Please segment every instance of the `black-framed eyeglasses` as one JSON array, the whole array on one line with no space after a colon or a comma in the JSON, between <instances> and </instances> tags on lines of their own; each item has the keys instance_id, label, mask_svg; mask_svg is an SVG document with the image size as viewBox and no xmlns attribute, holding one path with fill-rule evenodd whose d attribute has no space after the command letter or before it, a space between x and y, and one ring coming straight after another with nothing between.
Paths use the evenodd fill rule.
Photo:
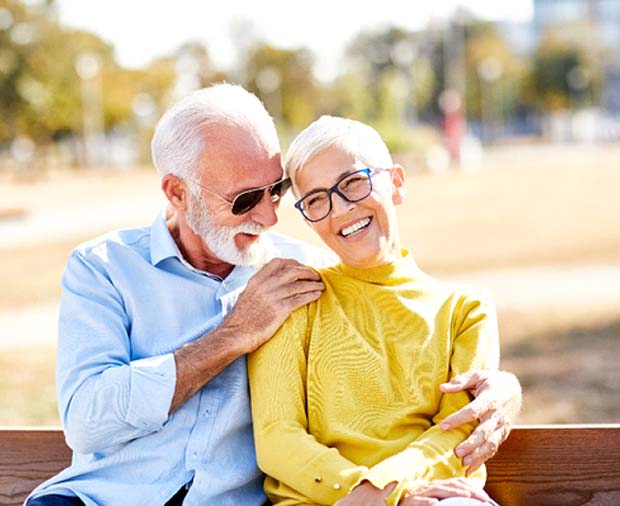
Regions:
<instances>
[{"instance_id":1,"label":"black-framed eyeglasses","mask_svg":"<svg viewBox=\"0 0 620 506\"><path fill-rule=\"evenodd\" d=\"M291 186L291 182L290 178L284 178L276 182L268 184L261 187L249 189L242 192L235 196L233 200L231 201L219 194L212 191L197 181L191 180L208 193L217 197L230 205L232 214L237 215L241 215L247 213L259 204L263 197L265 190L269 192L270 199L273 203L277 202L281 199Z\"/></svg>"},{"instance_id":2,"label":"black-framed eyeglasses","mask_svg":"<svg viewBox=\"0 0 620 506\"><path fill-rule=\"evenodd\" d=\"M372 182L372 176L377 173L392 170L385 168L366 168L346 174L331 187L326 189L315 189L305 195L295 203L295 207L299 210L305 219L311 222L317 222L322 220L328 216L332 209L332 194L335 193L347 202L358 202L368 197L371 193L373 189Z\"/></svg>"}]
</instances>

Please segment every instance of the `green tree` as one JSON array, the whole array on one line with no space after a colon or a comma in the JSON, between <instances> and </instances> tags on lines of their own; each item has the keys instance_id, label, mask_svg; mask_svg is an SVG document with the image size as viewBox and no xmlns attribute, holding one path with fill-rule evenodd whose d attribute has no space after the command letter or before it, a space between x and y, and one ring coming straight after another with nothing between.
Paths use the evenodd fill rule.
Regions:
<instances>
[{"instance_id":1,"label":"green tree","mask_svg":"<svg viewBox=\"0 0 620 506\"><path fill-rule=\"evenodd\" d=\"M47 14L51 3L44 7L28 8L21 3L13 0L0 0L0 10L5 21L0 28L0 113L4 119L0 135L0 140L7 140L19 135L26 135L41 143L51 141L66 132L79 130L81 114L81 89L75 66L78 56L86 52L96 55L103 67L113 65L112 48L95 35L80 31L64 30Z\"/></svg>"},{"instance_id":2,"label":"green tree","mask_svg":"<svg viewBox=\"0 0 620 506\"><path fill-rule=\"evenodd\" d=\"M559 27L548 31L542 39L534 55L533 62L532 77L526 89L526 96L531 103L546 111L565 110L589 102L596 102L600 91L601 69L597 56L598 48L589 43L593 38L579 37L569 37L565 35L566 28Z\"/></svg>"},{"instance_id":3,"label":"green tree","mask_svg":"<svg viewBox=\"0 0 620 506\"><path fill-rule=\"evenodd\" d=\"M363 113L362 119L369 121L389 121L402 124L407 118L413 119L428 106L435 83L435 77L430 63L427 57L427 42L422 33L417 33L394 27L388 27L375 31L362 31L356 35L346 51L347 63L346 77L341 81L344 90L353 83L363 83L361 92L365 87L366 92L344 95L345 109L356 110Z\"/></svg>"},{"instance_id":4,"label":"green tree","mask_svg":"<svg viewBox=\"0 0 620 506\"><path fill-rule=\"evenodd\" d=\"M243 74L245 78L245 86L260 97L276 120L286 127L298 130L304 127L316 117L317 109L318 86L315 80L312 69L313 59L310 52L304 48L292 50L276 48L265 43L260 43L249 51L247 58L243 65Z\"/></svg>"},{"instance_id":5,"label":"green tree","mask_svg":"<svg viewBox=\"0 0 620 506\"><path fill-rule=\"evenodd\" d=\"M516 107L521 103L523 87L527 80L530 70L528 63L514 52L512 48L500 33L496 25L489 22L473 21L465 26L466 46L465 50L466 70L466 102L468 118L480 120L487 127L502 121L512 115Z\"/></svg>"}]
</instances>

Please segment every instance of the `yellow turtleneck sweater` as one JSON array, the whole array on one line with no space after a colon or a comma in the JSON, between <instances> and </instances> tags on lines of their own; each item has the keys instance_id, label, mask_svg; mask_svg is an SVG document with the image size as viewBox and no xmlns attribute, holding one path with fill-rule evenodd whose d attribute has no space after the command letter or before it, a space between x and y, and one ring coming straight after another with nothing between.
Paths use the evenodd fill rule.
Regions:
<instances>
[{"instance_id":1,"label":"yellow turtleneck sweater","mask_svg":"<svg viewBox=\"0 0 620 506\"><path fill-rule=\"evenodd\" d=\"M250 356L248 363L257 458L260 467L267 475L265 489L270 500L277 505L333 504L364 479L381 488L393 481L399 481L387 503L394 506L415 481L464 476L465 470L453 450L473 429L473 424L445 432L438 425L444 418L469 402L466 393L442 395L439 384L467 370L497 368L499 358L499 344L494 307L480 290L438 282L419 270L409 252L403 250L403 256L397 262L370 269L355 269L342 264L319 271L327 288L317 301L294 312L272 339ZM483 470L474 475L483 481L485 474Z\"/></svg>"}]
</instances>

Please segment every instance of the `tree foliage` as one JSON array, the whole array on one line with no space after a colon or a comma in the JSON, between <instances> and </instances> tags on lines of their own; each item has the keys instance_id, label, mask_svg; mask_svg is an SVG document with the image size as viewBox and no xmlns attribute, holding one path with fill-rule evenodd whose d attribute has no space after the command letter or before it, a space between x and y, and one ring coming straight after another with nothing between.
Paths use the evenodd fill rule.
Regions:
<instances>
[{"instance_id":1,"label":"tree foliage","mask_svg":"<svg viewBox=\"0 0 620 506\"><path fill-rule=\"evenodd\" d=\"M587 44L587 39L582 38L566 37L561 30L553 29L546 33L534 55L533 61L532 78L527 89L527 93L530 101L545 111L565 110L583 104L588 98L592 101L596 101L599 89L602 71L596 57L599 52L599 48L593 48Z\"/></svg>"},{"instance_id":2,"label":"tree foliage","mask_svg":"<svg viewBox=\"0 0 620 506\"><path fill-rule=\"evenodd\" d=\"M601 80L601 64L595 56L602 53L591 44L592 34L568 38L569 29L547 33L530 59L517 56L496 25L469 18L463 23L450 22L442 28L430 27L416 32L390 26L361 30L351 41L346 51L342 72L332 83L317 82L313 70L313 55L306 48L286 49L275 47L261 40L250 23L237 26L240 58L236 79L261 98L283 131L298 131L319 115L328 113L355 118L373 124L382 130L395 132L395 145L400 145L399 134L420 121L441 123L439 97L454 76L451 59L460 58L458 64L464 77L468 118L484 120L490 111L508 118L518 108L546 112L596 102ZM87 104L96 102L99 125L108 132L122 125L147 138L154 121L173 101L196 88L227 79L228 75L213 68L207 48L199 42L191 42L139 69L125 69L116 62L113 47L94 34L60 26L56 19L54 0L35 3L16 0L0 0L0 145L18 136L28 136L40 145L71 135L80 135L87 127ZM85 55L96 62L96 71L90 75L81 74L79 61Z\"/></svg>"},{"instance_id":3,"label":"tree foliage","mask_svg":"<svg viewBox=\"0 0 620 506\"><path fill-rule=\"evenodd\" d=\"M258 95L275 118L280 124L297 130L304 127L315 118L317 97L317 84L312 71L313 59L311 53L304 48L293 50L276 48L264 42L259 44L250 50L244 63L245 84L248 89Z\"/></svg>"},{"instance_id":4,"label":"tree foliage","mask_svg":"<svg viewBox=\"0 0 620 506\"><path fill-rule=\"evenodd\" d=\"M344 109L364 111L364 119L402 123L408 117L415 117L428 106L436 81L428 56L428 42L422 34L388 26L374 31L361 31L352 41L347 50L347 59L348 65L347 76L342 80L343 90ZM352 85L359 90L366 90L365 93L348 94L346 89Z\"/></svg>"}]
</instances>

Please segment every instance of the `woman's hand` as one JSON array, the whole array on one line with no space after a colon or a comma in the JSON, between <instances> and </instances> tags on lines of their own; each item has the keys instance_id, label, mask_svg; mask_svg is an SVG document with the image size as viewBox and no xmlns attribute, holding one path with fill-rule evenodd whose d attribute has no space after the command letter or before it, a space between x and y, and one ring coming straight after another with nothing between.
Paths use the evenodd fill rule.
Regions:
<instances>
[{"instance_id":1,"label":"woman's hand","mask_svg":"<svg viewBox=\"0 0 620 506\"><path fill-rule=\"evenodd\" d=\"M396 482L389 483L384 489L380 489L371 484L369 481L364 481L357 486L346 496L335 503L334 506L385 506L387 498L393 490L396 485Z\"/></svg>"},{"instance_id":2,"label":"woman's hand","mask_svg":"<svg viewBox=\"0 0 620 506\"><path fill-rule=\"evenodd\" d=\"M452 497L465 497L487 502L491 500L484 490L470 480L463 478L452 478L443 480L435 480L419 486L412 490L404 497L399 502L399 506L430 506L438 504L439 500Z\"/></svg>"}]
</instances>

